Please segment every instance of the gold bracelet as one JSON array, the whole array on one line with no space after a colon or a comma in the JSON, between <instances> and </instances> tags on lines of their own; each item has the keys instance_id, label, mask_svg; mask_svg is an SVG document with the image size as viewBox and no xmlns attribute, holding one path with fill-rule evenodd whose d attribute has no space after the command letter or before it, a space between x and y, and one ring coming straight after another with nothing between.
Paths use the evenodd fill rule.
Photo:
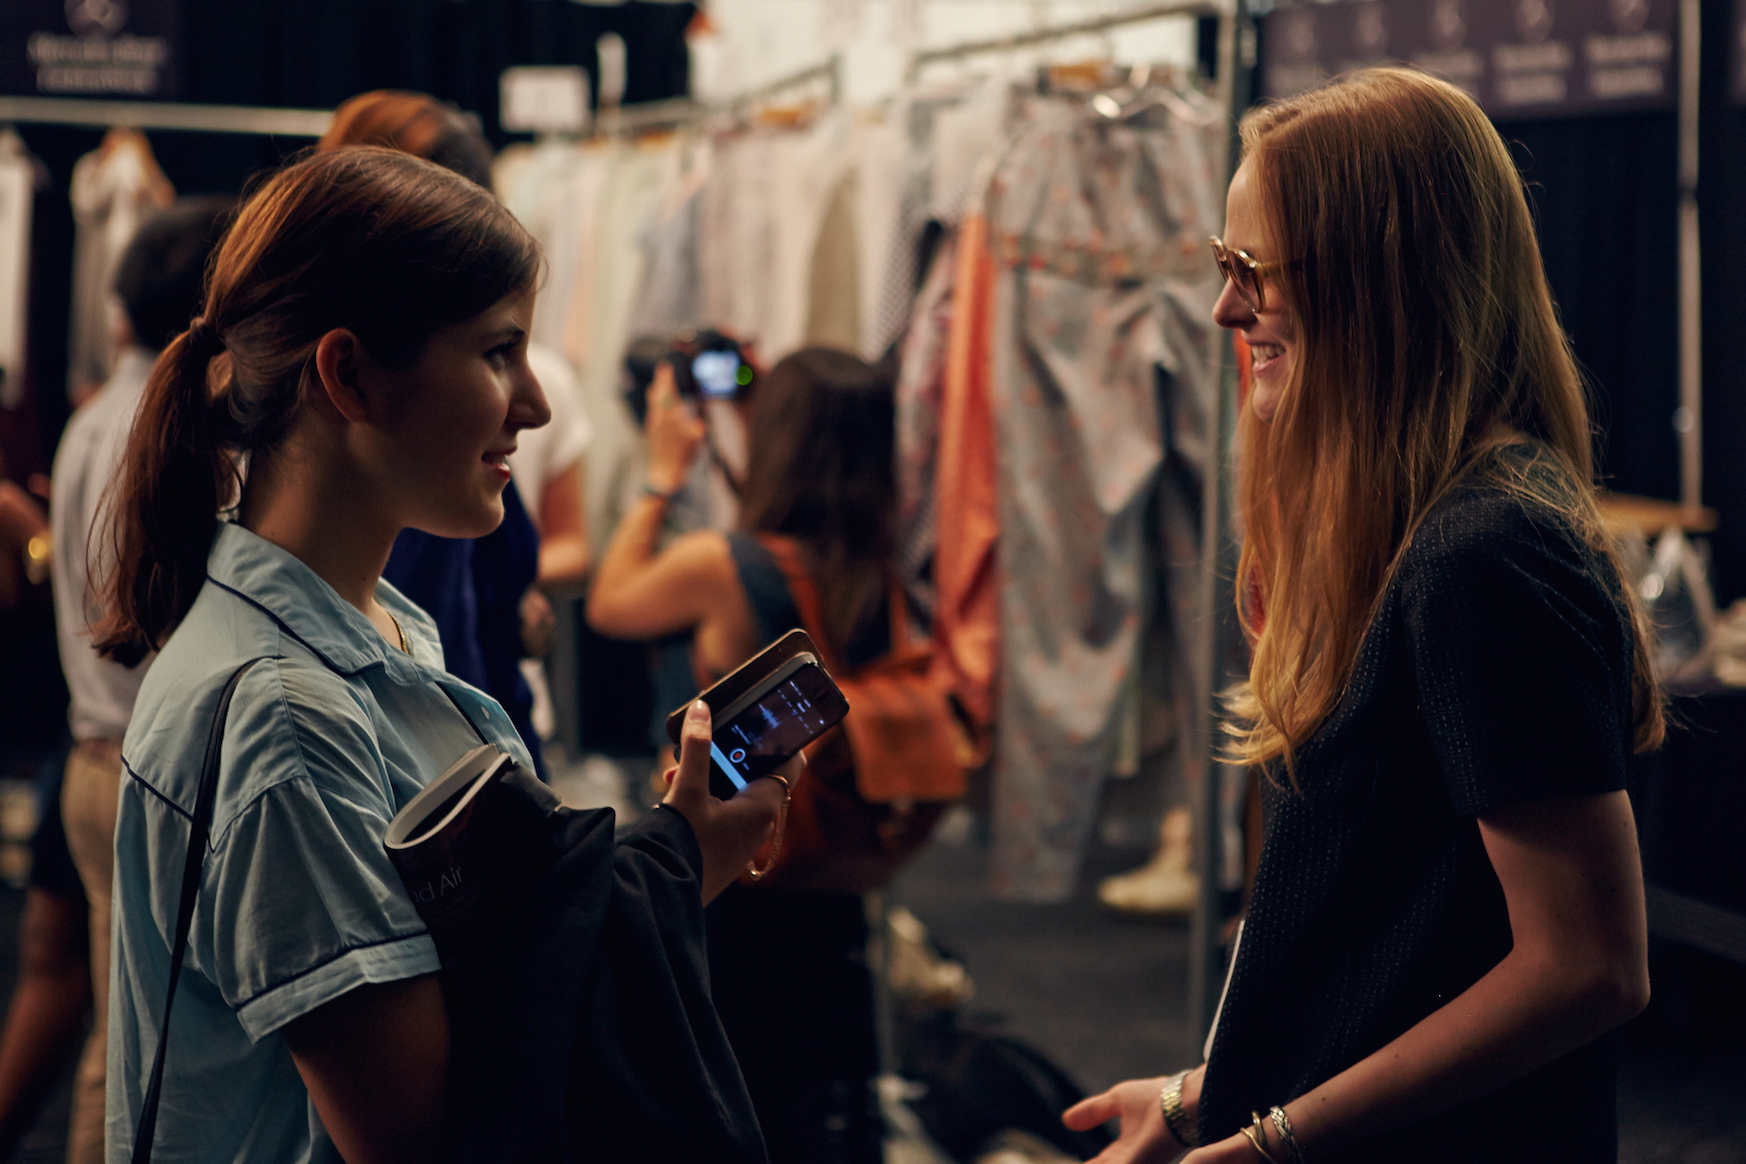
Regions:
<instances>
[{"instance_id":1,"label":"gold bracelet","mask_svg":"<svg viewBox=\"0 0 1746 1164\"><path fill-rule=\"evenodd\" d=\"M1292 1164L1307 1164L1307 1160L1294 1134L1289 1118L1281 1106L1275 1105L1270 1110L1269 1115L1283 1145L1290 1157Z\"/></svg>"},{"instance_id":2,"label":"gold bracelet","mask_svg":"<svg viewBox=\"0 0 1746 1164\"><path fill-rule=\"evenodd\" d=\"M1186 1078L1191 1070L1184 1070L1166 1079L1160 1093L1160 1107L1165 1124L1170 1133L1183 1147L1190 1148L1198 1147L1200 1143L1197 1126L1188 1116L1181 1102L1181 1095Z\"/></svg>"},{"instance_id":3,"label":"gold bracelet","mask_svg":"<svg viewBox=\"0 0 1746 1164\"><path fill-rule=\"evenodd\" d=\"M1265 1135L1263 1119L1258 1112L1252 1112L1252 1121L1250 1125L1242 1129L1242 1133L1251 1143L1262 1158L1270 1164L1278 1164L1268 1151L1265 1145Z\"/></svg>"}]
</instances>

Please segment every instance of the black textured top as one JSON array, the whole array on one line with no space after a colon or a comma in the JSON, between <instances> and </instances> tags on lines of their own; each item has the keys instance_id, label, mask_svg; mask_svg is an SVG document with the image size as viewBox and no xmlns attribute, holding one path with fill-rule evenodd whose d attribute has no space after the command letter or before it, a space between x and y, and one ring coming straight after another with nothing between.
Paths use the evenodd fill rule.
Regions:
<instances>
[{"instance_id":1,"label":"black textured top","mask_svg":"<svg viewBox=\"0 0 1746 1164\"><path fill-rule=\"evenodd\" d=\"M1504 896L1481 843L1475 815L1515 801L1623 789L1632 739L1632 638L1615 571L1550 508L1478 481L1460 488L1435 507L1402 556L1337 709L1297 754L1298 794L1279 772L1262 781L1265 836L1248 916L1212 1047L1200 1108L1202 1135L1217 1139L1236 1133L1253 1111L1295 1099L1394 1039L1483 976L1513 945ZM1615 1161L1616 1155L1616 1033L1585 1046L1502 1090L1423 1125L1374 1140L1339 1157L1343 1161ZM1526 463L1526 445L1499 454Z\"/></svg>"}]
</instances>

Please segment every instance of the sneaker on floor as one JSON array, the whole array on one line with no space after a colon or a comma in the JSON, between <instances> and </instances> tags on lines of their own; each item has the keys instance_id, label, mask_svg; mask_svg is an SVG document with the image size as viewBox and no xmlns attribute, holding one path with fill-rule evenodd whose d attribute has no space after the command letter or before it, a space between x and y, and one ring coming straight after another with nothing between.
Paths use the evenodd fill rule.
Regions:
<instances>
[{"instance_id":1,"label":"sneaker on floor","mask_svg":"<svg viewBox=\"0 0 1746 1164\"><path fill-rule=\"evenodd\" d=\"M1108 908L1121 912L1154 916L1187 916L1192 913L1199 896L1199 878L1171 853L1161 853L1146 865L1126 873L1105 878L1098 887L1098 900Z\"/></svg>"}]
</instances>

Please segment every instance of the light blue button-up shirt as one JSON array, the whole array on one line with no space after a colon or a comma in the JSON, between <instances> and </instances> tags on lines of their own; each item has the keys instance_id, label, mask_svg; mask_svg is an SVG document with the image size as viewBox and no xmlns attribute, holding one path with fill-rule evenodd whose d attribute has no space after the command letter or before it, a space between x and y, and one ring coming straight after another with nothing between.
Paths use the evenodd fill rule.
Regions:
<instances>
[{"instance_id":1,"label":"light blue button-up shirt","mask_svg":"<svg viewBox=\"0 0 1746 1164\"><path fill-rule=\"evenodd\" d=\"M161 1163L338 1161L279 1032L285 1024L363 984L400 980L438 970L435 948L382 847L389 820L427 781L486 737L528 766L528 753L496 702L444 672L437 630L426 615L384 581L375 594L403 627L411 655L388 643L370 622L294 556L237 525L223 524L210 551L207 582L145 679L127 733L117 823L108 1062L107 1136L110 1159L127 1159L158 1039L189 829L206 741L221 689L241 663L263 657L241 680L229 711L208 854L173 1014L153 1160Z\"/></svg>"}]
</instances>

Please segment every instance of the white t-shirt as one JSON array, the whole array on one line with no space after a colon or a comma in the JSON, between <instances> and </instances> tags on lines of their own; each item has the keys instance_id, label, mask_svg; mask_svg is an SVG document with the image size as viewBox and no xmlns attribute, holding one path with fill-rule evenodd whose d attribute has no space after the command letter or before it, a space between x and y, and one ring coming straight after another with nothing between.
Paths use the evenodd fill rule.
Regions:
<instances>
[{"instance_id":1,"label":"white t-shirt","mask_svg":"<svg viewBox=\"0 0 1746 1164\"><path fill-rule=\"evenodd\" d=\"M530 519L539 527L545 486L580 461L592 437L592 426L585 412L576 375L561 353L540 344L529 344L528 364L542 387L551 410L552 420L541 428L522 430L517 437L517 450L509 458L512 473Z\"/></svg>"},{"instance_id":2,"label":"white t-shirt","mask_svg":"<svg viewBox=\"0 0 1746 1164\"><path fill-rule=\"evenodd\" d=\"M149 660L130 670L99 656L91 645L90 627L102 613L91 582L100 582L111 561L108 535L90 536L113 477L117 474L136 412L156 356L135 346L125 350L108 382L74 413L64 432L53 464L51 497L52 581L61 664L70 695L69 722L75 740L123 738ZM99 574L94 580L88 572L94 558Z\"/></svg>"}]
</instances>

